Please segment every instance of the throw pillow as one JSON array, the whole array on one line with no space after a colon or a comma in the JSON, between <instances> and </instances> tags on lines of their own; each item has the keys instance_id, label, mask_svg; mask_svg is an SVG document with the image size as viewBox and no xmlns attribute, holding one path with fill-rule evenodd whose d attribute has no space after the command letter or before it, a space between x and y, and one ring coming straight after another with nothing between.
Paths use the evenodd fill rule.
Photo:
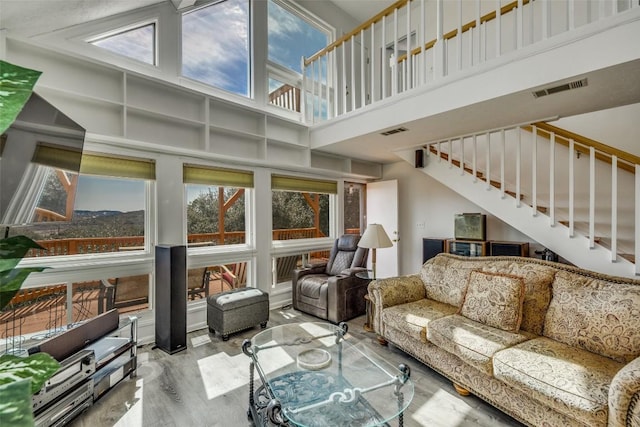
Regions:
<instances>
[{"instance_id":1,"label":"throw pillow","mask_svg":"<svg viewBox=\"0 0 640 427\"><path fill-rule=\"evenodd\" d=\"M519 330L522 319L522 312L524 297L524 281L521 277L473 270L470 274L466 292L459 313L463 316L486 325L514 333Z\"/></svg>"}]
</instances>

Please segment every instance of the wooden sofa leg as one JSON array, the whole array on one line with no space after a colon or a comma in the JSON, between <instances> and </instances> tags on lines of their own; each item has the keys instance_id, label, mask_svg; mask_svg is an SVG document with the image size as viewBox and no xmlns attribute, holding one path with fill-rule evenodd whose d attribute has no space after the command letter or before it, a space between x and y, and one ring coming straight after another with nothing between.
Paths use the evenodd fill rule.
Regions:
<instances>
[{"instance_id":1,"label":"wooden sofa leg","mask_svg":"<svg viewBox=\"0 0 640 427\"><path fill-rule=\"evenodd\" d=\"M470 391L463 387L458 384L454 383L453 384L454 388L458 394L459 394L462 396L466 396L470 395Z\"/></svg>"},{"instance_id":2,"label":"wooden sofa leg","mask_svg":"<svg viewBox=\"0 0 640 427\"><path fill-rule=\"evenodd\" d=\"M387 346L388 345L388 341L383 337L379 335L377 335L377 340L379 344L383 346Z\"/></svg>"}]
</instances>

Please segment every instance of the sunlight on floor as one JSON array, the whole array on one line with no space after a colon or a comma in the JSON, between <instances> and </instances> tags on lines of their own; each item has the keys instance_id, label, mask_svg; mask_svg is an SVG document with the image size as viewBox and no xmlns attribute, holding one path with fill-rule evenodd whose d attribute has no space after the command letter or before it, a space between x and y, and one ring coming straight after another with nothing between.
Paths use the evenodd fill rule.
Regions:
<instances>
[{"instance_id":1,"label":"sunlight on floor","mask_svg":"<svg viewBox=\"0 0 640 427\"><path fill-rule=\"evenodd\" d=\"M134 403L127 408L127 412L122 416L114 426L115 427L139 427L143 425L143 379L138 379L136 382L136 391L134 395Z\"/></svg>"},{"instance_id":2,"label":"sunlight on floor","mask_svg":"<svg viewBox=\"0 0 640 427\"><path fill-rule=\"evenodd\" d=\"M209 335L200 335L202 336L198 336L191 338L191 343L193 347L197 347L206 344L211 343L211 339Z\"/></svg>"},{"instance_id":3,"label":"sunlight on floor","mask_svg":"<svg viewBox=\"0 0 640 427\"><path fill-rule=\"evenodd\" d=\"M291 310L287 311L279 311L278 314L279 314L285 319L292 319L300 316L300 314L295 312Z\"/></svg>"},{"instance_id":4,"label":"sunlight on floor","mask_svg":"<svg viewBox=\"0 0 640 427\"><path fill-rule=\"evenodd\" d=\"M203 382L207 397L210 400L243 386L249 383L249 357L242 353L234 356L230 356L223 352L198 360L198 365ZM295 361L282 349L276 348L269 351L269 358L265 360L261 360L261 366L266 373L272 372L289 364Z\"/></svg>"},{"instance_id":5,"label":"sunlight on floor","mask_svg":"<svg viewBox=\"0 0 640 427\"><path fill-rule=\"evenodd\" d=\"M449 427L461 424L468 412L472 409L470 406L443 390L438 390L429 400L410 416L421 425L428 425L431 427ZM445 419L442 414L447 414Z\"/></svg>"}]
</instances>

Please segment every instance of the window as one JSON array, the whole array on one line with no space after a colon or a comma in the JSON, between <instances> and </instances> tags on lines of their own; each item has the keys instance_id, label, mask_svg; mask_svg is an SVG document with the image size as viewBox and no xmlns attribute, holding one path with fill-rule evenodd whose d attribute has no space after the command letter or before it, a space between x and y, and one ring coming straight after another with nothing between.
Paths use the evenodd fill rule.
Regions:
<instances>
[{"instance_id":1,"label":"window","mask_svg":"<svg viewBox=\"0 0 640 427\"><path fill-rule=\"evenodd\" d=\"M182 74L187 77L233 93L249 97L250 91L249 83L250 77L249 0L226 0L183 14L182 19Z\"/></svg>"},{"instance_id":2,"label":"window","mask_svg":"<svg viewBox=\"0 0 640 427\"><path fill-rule=\"evenodd\" d=\"M274 0L270 0L268 4L268 60L301 74L301 58L310 56L324 48L329 44L330 36L329 31L295 13L291 9L286 9Z\"/></svg>"},{"instance_id":3,"label":"window","mask_svg":"<svg viewBox=\"0 0 640 427\"><path fill-rule=\"evenodd\" d=\"M361 235L364 229L364 213L365 199L364 201L365 188L364 184L349 182L344 182L344 226L346 234L357 234Z\"/></svg>"},{"instance_id":4,"label":"window","mask_svg":"<svg viewBox=\"0 0 640 427\"><path fill-rule=\"evenodd\" d=\"M330 196L337 193L336 182L300 178L277 175L272 175L272 208L273 240L284 240L326 237L330 235Z\"/></svg>"},{"instance_id":5,"label":"window","mask_svg":"<svg viewBox=\"0 0 640 427\"><path fill-rule=\"evenodd\" d=\"M72 180L70 185L77 185L72 217L64 222L47 222L44 213L54 214L58 211L64 212L62 200L66 206L66 189L59 181L66 175L54 172L50 173L36 212L42 222L11 228L11 235L26 235L36 241L47 250L32 250L27 256L83 255L145 249L145 225L147 208L146 203L147 182L155 178L155 164L149 161L118 158L93 155L83 155L80 174L77 180Z\"/></svg>"},{"instance_id":6,"label":"window","mask_svg":"<svg viewBox=\"0 0 640 427\"><path fill-rule=\"evenodd\" d=\"M123 30L114 34L105 35L89 41L92 44L120 55L124 56L146 63L156 65L156 51L155 47L156 31L156 23L152 23L131 29Z\"/></svg>"},{"instance_id":7,"label":"window","mask_svg":"<svg viewBox=\"0 0 640 427\"><path fill-rule=\"evenodd\" d=\"M187 239L189 247L226 245L246 243L246 189L253 187L253 174L250 172L190 165L185 165L183 171L187 197Z\"/></svg>"}]
</instances>

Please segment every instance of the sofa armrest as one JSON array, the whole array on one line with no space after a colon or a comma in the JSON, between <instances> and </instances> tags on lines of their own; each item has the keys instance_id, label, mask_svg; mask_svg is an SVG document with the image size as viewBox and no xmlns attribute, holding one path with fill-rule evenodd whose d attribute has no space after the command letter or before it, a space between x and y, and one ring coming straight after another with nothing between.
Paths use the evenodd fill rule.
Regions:
<instances>
[{"instance_id":1,"label":"sofa armrest","mask_svg":"<svg viewBox=\"0 0 640 427\"><path fill-rule=\"evenodd\" d=\"M640 356L623 367L614 377L609 388L608 401L609 410L608 427L620 427L640 425Z\"/></svg>"},{"instance_id":2,"label":"sofa armrest","mask_svg":"<svg viewBox=\"0 0 640 427\"><path fill-rule=\"evenodd\" d=\"M411 302L426 298L426 289L418 273L412 275L381 279L377 279L370 282L368 289L369 297L372 303L372 314L374 330L380 335L384 336L382 328L381 313L384 308Z\"/></svg>"}]
</instances>

